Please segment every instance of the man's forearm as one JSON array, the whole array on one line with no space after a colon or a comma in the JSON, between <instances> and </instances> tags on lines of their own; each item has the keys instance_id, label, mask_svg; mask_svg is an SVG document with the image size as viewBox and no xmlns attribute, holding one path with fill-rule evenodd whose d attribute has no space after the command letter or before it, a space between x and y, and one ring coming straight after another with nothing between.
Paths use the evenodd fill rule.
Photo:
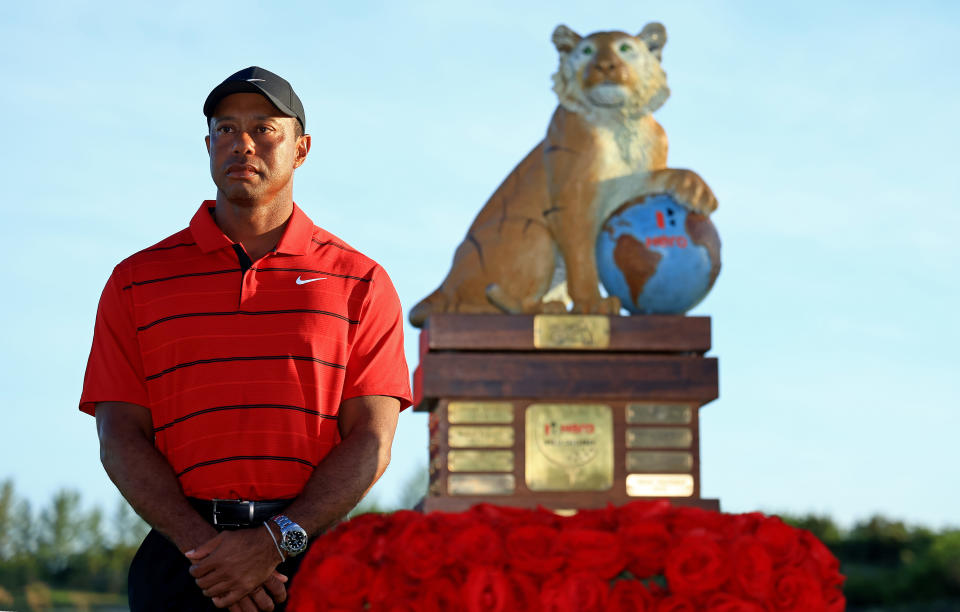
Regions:
<instances>
[{"instance_id":1,"label":"man's forearm","mask_svg":"<svg viewBox=\"0 0 960 612\"><path fill-rule=\"evenodd\" d=\"M290 519L297 523L313 536L347 514L363 497L382 474L390 460L390 442L372 432L363 431L354 433L345 439L331 451L315 469L301 493L285 512Z\"/></svg>"},{"instance_id":2,"label":"man's forearm","mask_svg":"<svg viewBox=\"0 0 960 612\"><path fill-rule=\"evenodd\" d=\"M137 432L112 432L101 443L101 461L108 475L138 514L149 524L172 541L181 552L186 552L215 536L217 532L191 507L183 494L172 468L150 440Z\"/></svg>"}]
</instances>

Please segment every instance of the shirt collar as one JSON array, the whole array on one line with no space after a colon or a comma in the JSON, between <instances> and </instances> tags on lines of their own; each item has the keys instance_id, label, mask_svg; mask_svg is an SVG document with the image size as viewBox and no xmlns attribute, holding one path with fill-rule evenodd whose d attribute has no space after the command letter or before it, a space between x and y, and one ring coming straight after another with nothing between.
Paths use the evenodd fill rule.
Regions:
<instances>
[{"instance_id":1,"label":"shirt collar","mask_svg":"<svg viewBox=\"0 0 960 612\"><path fill-rule=\"evenodd\" d=\"M230 247L234 244L217 225L212 214L216 204L214 200L206 200L201 205L199 209L190 221L190 230L197 244L205 254L226 247ZM275 250L279 253L295 255L302 255L308 252L310 244L314 231L314 224L304 212L294 202L292 216L288 219L285 230Z\"/></svg>"}]
</instances>

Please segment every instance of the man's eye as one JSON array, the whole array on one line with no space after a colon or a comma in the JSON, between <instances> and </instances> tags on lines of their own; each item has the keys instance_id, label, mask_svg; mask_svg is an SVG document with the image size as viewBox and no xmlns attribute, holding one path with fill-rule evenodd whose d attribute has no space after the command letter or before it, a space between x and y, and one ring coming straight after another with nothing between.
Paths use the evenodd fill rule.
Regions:
<instances>
[{"instance_id":1,"label":"man's eye","mask_svg":"<svg viewBox=\"0 0 960 612\"><path fill-rule=\"evenodd\" d=\"M261 126L256 129L260 133L266 133L270 131L270 128L267 126Z\"/></svg>"},{"instance_id":2,"label":"man's eye","mask_svg":"<svg viewBox=\"0 0 960 612\"><path fill-rule=\"evenodd\" d=\"M216 130L220 133L228 133L233 129L228 126L219 126Z\"/></svg>"}]
</instances>

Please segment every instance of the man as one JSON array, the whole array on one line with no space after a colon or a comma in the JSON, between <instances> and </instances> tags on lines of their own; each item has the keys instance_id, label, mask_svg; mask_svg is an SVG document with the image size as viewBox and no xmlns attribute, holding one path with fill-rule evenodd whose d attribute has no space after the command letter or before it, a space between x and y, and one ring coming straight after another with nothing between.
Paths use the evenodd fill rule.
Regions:
<instances>
[{"instance_id":1,"label":"man","mask_svg":"<svg viewBox=\"0 0 960 612\"><path fill-rule=\"evenodd\" d=\"M396 293L383 269L310 221L292 201L293 172L305 162L311 145L300 100L286 81L263 68L250 67L227 78L211 92L203 106L209 129L206 141L217 200L203 202L188 228L124 260L113 271L101 299L79 408L95 415L105 470L134 509L153 527L131 564L129 588L131 610L201 610L226 607L246 611L280 609L307 542L351 509L386 469L399 412L410 404L408 373L403 356L402 313Z\"/></svg>"}]
</instances>

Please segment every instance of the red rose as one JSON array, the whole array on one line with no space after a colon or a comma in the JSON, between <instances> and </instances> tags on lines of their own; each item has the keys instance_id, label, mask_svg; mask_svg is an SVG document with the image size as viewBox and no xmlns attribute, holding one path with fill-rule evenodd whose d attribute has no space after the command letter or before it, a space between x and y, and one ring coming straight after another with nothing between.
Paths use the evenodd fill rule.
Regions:
<instances>
[{"instance_id":1,"label":"red rose","mask_svg":"<svg viewBox=\"0 0 960 612\"><path fill-rule=\"evenodd\" d=\"M655 608L654 597L644 586L641 582L634 580L619 580L615 584L610 594L609 605L610 612L653 612Z\"/></svg>"},{"instance_id":2,"label":"red rose","mask_svg":"<svg viewBox=\"0 0 960 612\"><path fill-rule=\"evenodd\" d=\"M309 574L299 573L295 585L290 594L290 610L310 609L308 602L313 599L321 599L330 607L356 608L361 606L368 592L371 578L371 571L367 565L347 556L333 555L324 558Z\"/></svg>"},{"instance_id":3,"label":"red rose","mask_svg":"<svg viewBox=\"0 0 960 612\"><path fill-rule=\"evenodd\" d=\"M736 537L744 535L753 535L758 527L767 517L759 512L748 513L735 515L729 515L725 533L730 537Z\"/></svg>"},{"instance_id":4,"label":"red rose","mask_svg":"<svg viewBox=\"0 0 960 612\"><path fill-rule=\"evenodd\" d=\"M516 569L536 575L544 575L553 573L562 568L566 560L558 548L559 532L555 529L545 526L527 525L512 529L506 536L505 545L508 563Z\"/></svg>"},{"instance_id":5,"label":"red rose","mask_svg":"<svg viewBox=\"0 0 960 612\"><path fill-rule=\"evenodd\" d=\"M419 595L416 608L421 612L447 612L451 610L460 610L464 607L462 602L460 590L450 579L442 577L435 577L424 581L419 589Z\"/></svg>"},{"instance_id":6,"label":"red rose","mask_svg":"<svg viewBox=\"0 0 960 612\"><path fill-rule=\"evenodd\" d=\"M563 530L560 535L560 547L567 559L567 568L573 572L587 572L595 574L602 578L608 579L612 578L621 572L625 564L625 559L619 542L613 534L605 531L582 529Z\"/></svg>"},{"instance_id":7,"label":"red rose","mask_svg":"<svg viewBox=\"0 0 960 612\"><path fill-rule=\"evenodd\" d=\"M709 597L707 601L706 608L712 612L765 612L765 608L756 603L748 601L726 593L719 593Z\"/></svg>"},{"instance_id":8,"label":"red rose","mask_svg":"<svg viewBox=\"0 0 960 612\"><path fill-rule=\"evenodd\" d=\"M481 522L495 526L502 526L535 525L556 526L559 518L556 514L541 508L532 511L527 509L508 507L502 507L489 504L476 504L466 514L475 522Z\"/></svg>"},{"instance_id":9,"label":"red rose","mask_svg":"<svg viewBox=\"0 0 960 612\"><path fill-rule=\"evenodd\" d=\"M726 555L713 538L705 535L690 535L685 538L668 553L665 563L665 574L670 591L677 594L694 595L708 592L721 586L726 582L730 570Z\"/></svg>"},{"instance_id":10,"label":"red rose","mask_svg":"<svg viewBox=\"0 0 960 612\"><path fill-rule=\"evenodd\" d=\"M373 604L381 604L385 605L395 601L414 600L418 591L418 583L409 579L403 569L394 563L382 565L374 576L369 589L368 599Z\"/></svg>"},{"instance_id":11,"label":"red rose","mask_svg":"<svg viewBox=\"0 0 960 612\"><path fill-rule=\"evenodd\" d=\"M670 544L671 537L663 524L650 521L638 523L630 526L622 527L618 533L626 558L629 571L637 578L646 578L663 573L664 563Z\"/></svg>"},{"instance_id":12,"label":"red rose","mask_svg":"<svg viewBox=\"0 0 960 612\"><path fill-rule=\"evenodd\" d=\"M756 532L756 536L766 548L772 559L775 568L797 565L801 562L804 554L799 538L800 530L787 525L778 517L769 517L760 524Z\"/></svg>"},{"instance_id":13,"label":"red rose","mask_svg":"<svg viewBox=\"0 0 960 612\"><path fill-rule=\"evenodd\" d=\"M617 524L615 515L606 509L582 509L571 516L560 519L562 529L566 530L575 529L585 529L611 531L615 530Z\"/></svg>"},{"instance_id":14,"label":"red rose","mask_svg":"<svg viewBox=\"0 0 960 612\"><path fill-rule=\"evenodd\" d=\"M470 569L462 590L465 607L470 612L503 612L515 609L513 605L513 585L502 570L482 566L475 566Z\"/></svg>"},{"instance_id":15,"label":"red rose","mask_svg":"<svg viewBox=\"0 0 960 612\"><path fill-rule=\"evenodd\" d=\"M470 564L493 565L500 565L503 560L503 546L501 534L488 525L481 522L470 526L455 535L450 545L451 556Z\"/></svg>"},{"instance_id":16,"label":"red rose","mask_svg":"<svg viewBox=\"0 0 960 612\"><path fill-rule=\"evenodd\" d=\"M554 575L543 584L541 592L541 612L606 612L609 595L609 587L607 582L593 575L579 573L579 574Z\"/></svg>"},{"instance_id":17,"label":"red rose","mask_svg":"<svg viewBox=\"0 0 960 612\"><path fill-rule=\"evenodd\" d=\"M733 565L732 578L739 592L748 597L758 600L766 600L773 586L773 562L765 547L756 538L744 537L735 544L732 559Z\"/></svg>"},{"instance_id":18,"label":"red rose","mask_svg":"<svg viewBox=\"0 0 960 612\"><path fill-rule=\"evenodd\" d=\"M826 612L843 612L846 608L846 603L845 598L839 588L831 587L824 590L825 608Z\"/></svg>"},{"instance_id":19,"label":"red rose","mask_svg":"<svg viewBox=\"0 0 960 612\"><path fill-rule=\"evenodd\" d=\"M641 522L654 521L660 521L673 511L673 507L666 500L659 500L655 501L637 501L629 503L616 509L615 514L618 526L621 528L628 527Z\"/></svg>"},{"instance_id":20,"label":"red rose","mask_svg":"<svg viewBox=\"0 0 960 612\"><path fill-rule=\"evenodd\" d=\"M669 595L660 600L657 604L656 612L697 612L698 608L694 604L692 600L685 596L679 595Z\"/></svg>"},{"instance_id":21,"label":"red rose","mask_svg":"<svg viewBox=\"0 0 960 612\"><path fill-rule=\"evenodd\" d=\"M393 541L389 542L392 557L411 578L424 579L433 576L445 565L447 558L445 543L442 537L432 530L428 522L422 519L409 521Z\"/></svg>"},{"instance_id":22,"label":"red rose","mask_svg":"<svg viewBox=\"0 0 960 612\"><path fill-rule=\"evenodd\" d=\"M674 509L668 519L668 527L673 536L682 537L694 531L701 532L707 531L717 533L722 532L727 516L717 512L709 511L694 507L680 507Z\"/></svg>"},{"instance_id":23,"label":"red rose","mask_svg":"<svg viewBox=\"0 0 960 612\"><path fill-rule=\"evenodd\" d=\"M821 584L812 576L805 572L795 569L788 569L785 573L780 575L775 581L772 602L775 610L785 612L799 612L817 610L823 610L825 606Z\"/></svg>"},{"instance_id":24,"label":"red rose","mask_svg":"<svg viewBox=\"0 0 960 612\"><path fill-rule=\"evenodd\" d=\"M821 579L825 585L838 586L843 583L844 577L839 572L839 562L829 549L815 536L808 531L801 530L799 536L802 547L806 549L808 558L815 572Z\"/></svg>"},{"instance_id":25,"label":"red rose","mask_svg":"<svg viewBox=\"0 0 960 612\"><path fill-rule=\"evenodd\" d=\"M516 610L523 612L539 612L540 608L540 590L538 584L529 575L519 572L511 572L508 576L511 581L513 600L515 604Z\"/></svg>"}]
</instances>

